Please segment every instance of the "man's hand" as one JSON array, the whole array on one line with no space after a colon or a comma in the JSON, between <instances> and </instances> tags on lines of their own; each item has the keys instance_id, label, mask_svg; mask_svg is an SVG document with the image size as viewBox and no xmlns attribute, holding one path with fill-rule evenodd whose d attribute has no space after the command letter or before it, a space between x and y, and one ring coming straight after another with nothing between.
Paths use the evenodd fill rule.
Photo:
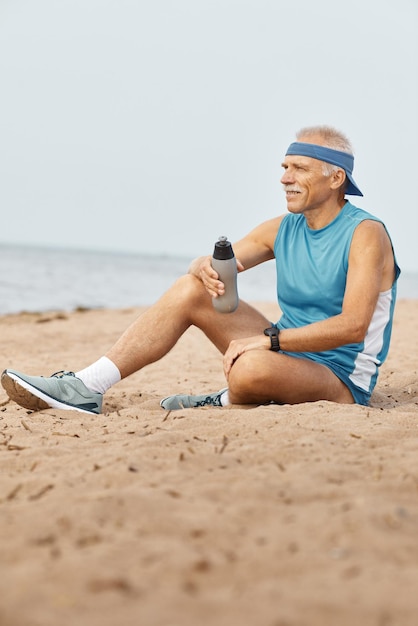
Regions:
<instances>
[{"instance_id":1,"label":"man's hand","mask_svg":"<svg viewBox=\"0 0 418 626\"><path fill-rule=\"evenodd\" d=\"M200 257L191 262L189 269L189 273L199 278L210 296L215 298L224 294L225 292L225 287L222 281L219 280L218 274L213 268L211 264L212 256L206 256L204 257ZM244 267L238 259L236 260L238 272L244 271Z\"/></svg>"},{"instance_id":2,"label":"man's hand","mask_svg":"<svg viewBox=\"0 0 418 626\"><path fill-rule=\"evenodd\" d=\"M270 339L263 334L256 335L256 336L233 340L230 342L229 346L224 355L223 362L224 373L227 380L231 369L236 360L244 353L253 350L258 349L269 350L271 344Z\"/></svg>"}]
</instances>

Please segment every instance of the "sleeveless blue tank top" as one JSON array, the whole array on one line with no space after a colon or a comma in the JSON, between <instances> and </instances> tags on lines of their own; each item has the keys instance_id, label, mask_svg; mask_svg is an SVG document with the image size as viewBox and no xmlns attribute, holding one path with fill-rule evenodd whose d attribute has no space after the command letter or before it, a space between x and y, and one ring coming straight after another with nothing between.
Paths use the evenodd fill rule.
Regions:
<instances>
[{"instance_id":1,"label":"sleeveless blue tank top","mask_svg":"<svg viewBox=\"0 0 418 626\"><path fill-rule=\"evenodd\" d=\"M277 296L282 315L277 325L281 329L299 327L337 315L341 313L346 283L350 247L355 228L364 220L382 221L347 201L337 217L323 229L313 230L309 228L303 215L287 214L282 220L274 245L277 273ZM396 283L400 270L395 259L396 272L394 284L390 290L380 293L375 311L365 338L363 342L343 346L336 349L315 353L288 353L295 357L311 359L327 366L348 386L356 403L367 404L376 382L379 368L387 356L391 334L396 293Z\"/></svg>"}]
</instances>

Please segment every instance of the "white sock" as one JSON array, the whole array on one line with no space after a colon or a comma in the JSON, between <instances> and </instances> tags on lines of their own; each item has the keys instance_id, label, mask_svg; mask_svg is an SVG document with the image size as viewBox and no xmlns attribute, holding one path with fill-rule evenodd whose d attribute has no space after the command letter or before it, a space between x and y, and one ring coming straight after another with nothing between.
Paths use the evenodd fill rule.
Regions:
<instances>
[{"instance_id":1,"label":"white sock","mask_svg":"<svg viewBox=\"0 0 418 626\"><path fill-rule=\"evenodd\" d=\"M112 386L121 380L121 375L115 364L107 357L103 356L97 361L86 368L74 374L80 379L90 391L103 394Z\"/></svg>"},{"instance_id":2,"label":"white sock","mask_svg":"<svg viewBox=\"0 0 418 626\"><path fill-rule=\"evenodd\" d=\"M223 407L228 405L230 404L229 397L229 391L230 390L226 389L221 396L220 399L221 404Z\"/></svg>"}]
</instances>

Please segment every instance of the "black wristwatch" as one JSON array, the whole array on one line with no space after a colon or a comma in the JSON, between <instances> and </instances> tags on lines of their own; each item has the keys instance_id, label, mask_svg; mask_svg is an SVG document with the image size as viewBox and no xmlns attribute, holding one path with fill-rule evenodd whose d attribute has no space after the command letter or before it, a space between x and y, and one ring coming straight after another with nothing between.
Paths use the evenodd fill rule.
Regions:
<instances>
[{"instance_id":1,"label":"black wristwatch","mask_svg":"<svg viewBox=\"0 0 418 626\"><path fill-rule=\"evenodd\" d=\"M279 337L280 331L277 327L273 326L268 328L267 327L264 331L265 335L270 337L271 345L270 349L277 352L280 351L280 346Z\"/></svg>"}]
</instances>

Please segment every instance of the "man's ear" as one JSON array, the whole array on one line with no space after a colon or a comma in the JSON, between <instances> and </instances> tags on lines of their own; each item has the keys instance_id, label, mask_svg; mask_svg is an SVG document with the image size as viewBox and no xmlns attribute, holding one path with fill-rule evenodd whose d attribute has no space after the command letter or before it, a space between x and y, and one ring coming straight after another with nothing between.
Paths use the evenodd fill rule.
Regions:
<instances>
[{"instance_id":1,"label":"man's ear","mask_svg":"<svg viewBox=\"0 0 418 626\"><path fill-rule=\"evenodd\" d=\"M339 168L332 172L331 177L331 188L333 189L337 189L343 186L344 186L346 179L346 174L344 170L340 168Z\"/></svg>"}]
</instances>

